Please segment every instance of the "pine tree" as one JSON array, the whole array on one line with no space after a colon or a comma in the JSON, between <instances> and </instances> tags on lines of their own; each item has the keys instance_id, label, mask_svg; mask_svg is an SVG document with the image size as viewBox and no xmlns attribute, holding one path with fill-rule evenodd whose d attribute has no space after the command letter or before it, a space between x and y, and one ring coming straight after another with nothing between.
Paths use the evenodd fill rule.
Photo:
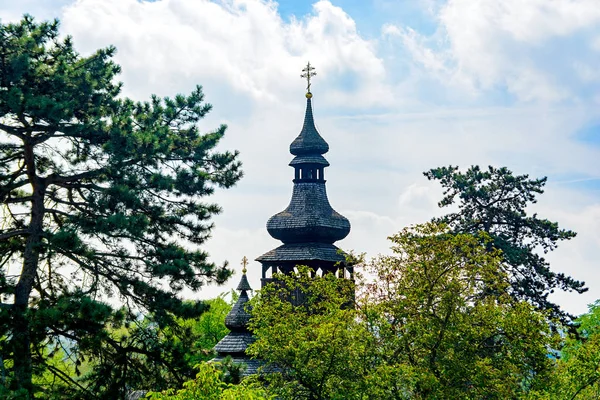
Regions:
<instances>
[{"instance_id":1,"label":"pine tree","mask_svg":"<svg viewBox=\"0 0 600 400\"><path fill-rule=\"evenodd\" d=\"M115 47L103 48L87 58L76 53L71 38L60 39L58 21L38 23L27 15L18 23L0 24L0 290L4 302L0 312L1 354L8 369L6 385L29 396L35 391L32 377L45 369L48 348L64 344L77 365L86 357L115 364L108 372L124 371L118 367L142 356L167 365L160 349L144 347L150 339L122 341L113 334L124 323L135 322L140 312L153 315L154 324L159 327L170 324L174 316L195 316L205 308L200 304L184 303L175 295L185 288L197 290L209 282L223 283L231 274L226 264L216 266L199 247L209 237L212 226L211 217L220 211L220 206L203 201L217 187L230 188L243 176L237 152L215 150L227 127L223 125L209 133L201 133L197 124L210 110L199 86L189 95L139 102L120 96L121 85L116 80L121 68L112 61ZM120 300L126 307L117 310L102 300L109 298ZM79 386L73 378L53 370L57 378ZM115 382L106 377L105 388ZM168 369L176 375L176 367Z\"/></svg>"},{"instance_id":2,"label":"pine tree","mask_svg":"<svg viewBox=\"0 0 600 400\"><path fill-rule=\"evenodd\" d=\"M460 172L456 166L436 168L424 173L429 180L438 180L444 188L444 197L439 203L440 208L458 203L458 210L434 221L447 223L455 232L476 234L482 230L494 238L487 248L502 250L504 264L511 281L510 293L516 300L526 300L539 309L548 311L552 317L557 317L566 323L572 318L556 304L549 300L547 296L557 289L581 293L587 290L582 283L562 273L555 272L550 269L549 264L539 252L546 253L555 249L559 241L568 240L576 236L575 232L558 228L558 223L539 218L537 214L528 215L526 210L527 206L536 202L536 196L543 193L546 178L530 179L528 175L515 175L505 167L499 169L490 166L487 170L482 170L476 165L464 172Z\"/></svg>"}]
</instances>

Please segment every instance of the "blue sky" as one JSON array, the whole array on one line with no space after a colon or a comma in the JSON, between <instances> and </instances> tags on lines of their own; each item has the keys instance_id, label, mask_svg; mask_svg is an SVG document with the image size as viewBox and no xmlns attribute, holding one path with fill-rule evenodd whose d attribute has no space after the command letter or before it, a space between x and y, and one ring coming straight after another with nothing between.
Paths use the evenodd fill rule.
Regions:
<instances>
[{"instance_id":1,"label":"blue sky","mask_svg":"<svg viewBox=\"0 0 600 400\"><path fill-rule=\"evenodd\" d=\"M389 252L386 237L409 224L423 222L440 213L436 205L441 195L440 188L423 177L422 171L442 165L506 165L516 173L550 177L546 192L532 210L579 233L576 239L562 245L548 257L553 268L588 282L591 291L583 295L557 293L554 298L572 313L584 312L588 303L600 298L600 274L596 255L600 246L600 8L596 0L399 0L281 1L277 3L260 0L159 0L152 2L129 0L0 0L0 17L4 21L14 20L27 11L40 19L61 18L63 33L72 35L76 46L84 55L109 44L118 46L117 60L123 67L124 94L138 99L189 91L199 82L215 109L201 126L208 131L224 121L230 126L223 147L240 149L246 176L235 189L217 192L215 200L224 206L224 213L216 218L217 226L207 248L217 262L227 259L235 266L244 255L252 259L279 244L265 232L266 219L286 207L291 191L288 145L301 129L304 106L304 84L298 75L308 59L318 70L313 86L316 123L329 145L328 193L333 207L350 219L353 231L339 246L373 255ZM192 296L211 297L234 285L236 278L227 287L210 287ZM259 286L259 265L249 265L252 285Z\"/></svg>"},{"instance_id":2,"label":"blue sky","mask_svg":"<svg viewBox=\"0 0 600 400\"><path fill-rule=\"evenodd\" d=\"M353 18L362 36L368 38L376 38L380 35L382 25L388 23L398 23L409 22L410 26L423 33L432 34L436 28L435 17L424 3L412 0L338 0L330 3L342 9ZM292 18L298 19L311 14L313 2L309 1L293 1L286 0L278 2L278 10L282 18L288 21Z\"/></svg>"}]
</instances>

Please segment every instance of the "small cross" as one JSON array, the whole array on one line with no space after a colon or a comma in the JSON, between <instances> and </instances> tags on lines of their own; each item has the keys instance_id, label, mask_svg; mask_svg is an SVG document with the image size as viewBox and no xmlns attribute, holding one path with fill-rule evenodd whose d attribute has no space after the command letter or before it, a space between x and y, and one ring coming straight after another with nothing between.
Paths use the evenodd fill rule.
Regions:
<instances>
[{"instance_id":1,"label":"small cross","mask_svg":"<svg viewBox=\"0 0 600 400\"><path fill-rule=\"evenodd\" d=\"M246 274L247 270L246 267L248 263L248 260L246 256L245 255L242 259L242 260L241 264L243 265L243 269L242 270L243 274Z\"/></svg>"},{"instance_id":2,"label":"small cross","mask_svg":"<svg viewBox=\"0 0 600 400\"><path fill-rule=\"evenodd\" d=\"M310 62L308 62L306 67L302 70L303 74L300 74L301 78L306 78L307 82L307 93L310 93L311 79L311 77L315 76L317 72L313 72L315 68L311 66Z\"/></svg>"}]
</instances>

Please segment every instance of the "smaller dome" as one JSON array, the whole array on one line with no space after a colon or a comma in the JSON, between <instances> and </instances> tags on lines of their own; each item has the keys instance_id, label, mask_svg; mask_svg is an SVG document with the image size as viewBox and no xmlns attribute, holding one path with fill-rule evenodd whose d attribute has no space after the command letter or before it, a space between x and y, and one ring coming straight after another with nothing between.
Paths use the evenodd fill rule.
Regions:
<instances>
[{"instance_id":1,"label":"smaller dome","mask_svg":"<svg viewBox=\"0 0 600 400\"><path fill-rule=\"evenodd\" d=\"M240 291L252 290L252 289L249 283L246 275L244 270L244 272L240 281L240 282L237 287L237 290Z\"/></svg>"},{"instance_id":2,"label":"smaller dome","mask_svg":"<svg viewBox=\"0 0 600 400\"><path fill-rule=\"evenodd\" d=\"M246 309L250 307L247 304L249 300L246 290L242 290L242 291L237 301L234 305L231 310L228 314L225 319L225 323L226 327L232 331L238 331L247 329L247 325L251 317L248 309Z\"/></svg>"},{"instance_id":3,"label":"smaller dome","mask_svg":"<svg viewBox=\"0 0 600 400\"><path fill-rule=\"evenodd\" d=\"M292 155L322 154L328 152L329 148L328 144L319 134L315 126L312 111L311 98L307 98L307 103L304 124L302 130L296 139L290 144L290 151Z\"/></svg>"},{"instance_id":4,"label":"smaller dome","mask_svg":"<svg viewBox=\"0 0 600 400\"><path fill-rule=\"evenodd\" d=\"M213 348L219 355L212 361L221 362L228 356L232 357L235 362L243 365L242 377L253 374L257 372L260 362L257 360L251 360L245 353L249 345L253 343L255 339L249 331L247 326L250 319L249 298L247 294L247 290L252 290L247 279L245 272L245 262L247 261L244 256L244 267L243 274L238 287L241 292L238 299L225 319L225 325L231 331Z\"/></svg>"},{"instance_id":5,"label":"smaller dome","mask_svg":"<svg viewBox=\"0 0 600 400\"><path fill-rule=\"evenodd\" d=\"M321 155L317 154L318 155L304 155L296 156L289 164L289 166L305 165L309 164L314 165L319 165L323 167L326 167L330 165L328 161Z\"/></svg>"}]
</instances>

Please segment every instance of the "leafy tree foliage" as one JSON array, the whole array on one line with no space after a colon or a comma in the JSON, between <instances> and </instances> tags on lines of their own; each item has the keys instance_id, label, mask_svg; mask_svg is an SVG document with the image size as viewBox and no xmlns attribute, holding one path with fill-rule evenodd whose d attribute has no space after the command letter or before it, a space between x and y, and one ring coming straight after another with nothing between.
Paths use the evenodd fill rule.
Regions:
<instances>
[{"instance_id":1,"label":"leafy tree foliage","mask_svg":"<svg viewBox=\"0 0 600 400\"><path fill-rule=\"evenodd\" d=\"M404 230L391 238L394 255L375 259L367 265L375 280L370 283L359 280L357 284L358 294L354 307L348 307L354 283L329 275L313 278L303 269L293 276L280 276L282 284L265 287L254 300L251 326L258 339L250 348L253 354L279 369L265 377L270 389L282 399L493 399L517 398L537 389L549 374L552 366L547 350L559 340L548 328L546 316L524 301L517 301L505 293L508 279L503 270L501 252L497 250L489 251L486 244L493 240L483 232L477 235L453 233L444 225L429 224ZM287 300L297 295L305 301L296 307ZM480 296L483 287L493 288L496 295Z\"/></svg>"},{"instance_id":2,"label":"leafy tree foliage","mask_svg":"<svg viewBox=\"0 0 600 400\"><path fill-rule=\"evenodd\" d=\"M312 277L309 269L300 266L299 272L291 275L276 274L279 284L266 286L252 300L252 317L249 327L259 339L249 347L249 352L267 363L265 378L272 392L282 399L362 399L366 384L363 378L371 367L372 349L367 346L370 337L363 324L359 324L357 311L349 306L354 286L351 281L338 279L332 273L321 277ZM296 305L289 301L293 296L300 300Z\"/></svg>"},{"instance_id":3,"label":"leafy tree foliage","mask_svg":"<svg viewBox=\"0 0 600 400\"><path fill-rule=\"evenodd\" d=\"M182 369L187 367L176 346L166 351L159 337L163 328L173 325L173 317L195 317L207 308L203 303L183 303L175 294L185 288L199 290L206 282L224 282L231 274L226 265L215 266L199 247L208 237L212 226L210 218L221 210L218 206L201 200L213 193L215 187L231 188L242 176L236 152L214 150L227 129L224 125L209 133L200 133L198 123L210 109L199 86L189 95L162 99L154 96L148 102L135 102L119 95L121 85L115 80L121 69L110 59L116 50L111 46L85 58L75 52L71 38L59 39L58 21L37 23L27 15L17 24L0 24L0 205L2 220L0 227L0 290L5 301L0 312L0 333L4 338L0 352L8 369L4 385L31 395L36 391L31 376L53 371L47 349L63 344L76 366L86 360L93 360L96 396L106 393L108 398L117 398L129 389L123 385L144 381L146 372L168 371L168 376L183 380ZM126 307L118 311L101 299L119 299ZM153 315L152 324L138 325L140 312ZM80 383L54 370L56 377L75 387ZM121 326L137 324L124 338L117 334ZM133 380L129 372L137 371Z\"/></svg>"},{"instance_id":4,"label":"leafy tree foliage","mask_svg":"<svg viewBox=\"0 0 600 400\"><path fill-rule=\"evenodd\" d=\"M153 389L164 387L166 382L182 382L188 377L193 376L193 367L200 362L208 360L214 357L213 347L228 333L224 320L232 305L225 301L222 295L204 303L209 309L196 318L188 318L174 317L174 322L162 328L151 314L140 320L134 320L127 327L123 326L110 331L111 337L118 338L121 346L129 346L146 349L146 354L128 354L129 359L119 362L119 357L123 357L122 353L111 354L115 359L112 363L103 362L99 364L95 358L84 364L88 372L82 374L79 382L85 385L87 392L104 393L107 397L113 389L119 390L123 387ZM179 366L176 368L156 368L156 363L148 362L149 355L167 366ZM113 382L113 388L101 386L108 382ZM108 354L104 354L105 360Z\"/></svg>"},{"instance_id":5,"label":"leafy tree foliage","mask_svg":"<svg viewBox=\"0 0 600 400\"><path fill-rule=\"evenodd\" d=\"M183 389L177 390L169 389L162 392L150 392L147 397L151 400L244 400L274 399L274 397L267 394L261 384L254 379L245 379L240 385L235 385L226 382L222 368L218 368L218 365L207 363L202 363L197 365L198 372L194 380L188 381L183 384Z\"/></svg>"},{"instance_id":6,"label":"leafy tree foliage","mask_svg":"<svg viewBox=\"0 0 600 400\"><path fill-rule=\"evenodd\" d=\"M547 326L545 316L526 302L513 300L503 289L509 284L501 263L501 251L488 251L486 244L492 239L484 233L476 235L449 232L445 226L430 224L404 230L391 237L393 255L376 259L369 266L376 277L375 282L369 285L363 301L371 306L371 322L376 328L379 352L388 371L379 381L383 388L393 388L384 398L497 399L516 398L537 385L550 372L551 364L547 356L553 338ZM483 287L492 289L498 295L480 296Z\"/></svg>"},{"instance_id":7,"label":"leafy tree foliage","mask_svg":"<svg viewBox=\"0 0 600 400\"><path fill-rule=\"evenodd\" d=\"M589 312L576 319L575 323L579 334L567 336L556 361L556 367L549 385L538 397L552 399L571 399L590 400L600 398L600 300L589 306Z\"/></svg>"},{"instance_id":8,"label":"leafy tree foliage","mask_svg":"<svg viewBox=\"0 0 600 400\"><path fill-rule=\"evenodd\" d=\"M501 250L504 264L510 278L510 293L516 300L525 300L542 310L550 311L552 317L558 317L564 322L568 322L571 317L547 298L556 289L581 293L587 290L582 283L562 273L552 272L548 263L536 250L547 252L555 249L560 241L575 238L576 232L559 228L558 223L540 218L535 214L527 216L526 207L536 202L537 195L542 194L546 178L530 179L528 175L515 175L505 167L499 169L490 166L486 171L474 166L461 173L457 167L450 166L430 170L424 174L428 179L439 181L445 190L443 199L439 203L440 208L458 204L458 210L434 221L447 223L455 232L476 234L480 231L486 232L494 239L489 243L488 248Z\"/></svg>"},{"instance_id":9,"label":"leafy tree foliage","mask_svg":"<svg viewBox=\"0 0 600 400\"><path fill-rule=\"evenodd\" d=\"M201 362L210 360L215 356L213 348L229 331L225 325L225 319L236 300L237 293L232 290L232 302L226 302L224 294L205 302L210 308L197 318L182 319L178 318L177 322L178 328L185 330L185 335L175 335L174 339L165 338L165 340L183 340L184 345L187 349L185 360L190 366L194 366Z\"/></svg>"}]
</instances>

